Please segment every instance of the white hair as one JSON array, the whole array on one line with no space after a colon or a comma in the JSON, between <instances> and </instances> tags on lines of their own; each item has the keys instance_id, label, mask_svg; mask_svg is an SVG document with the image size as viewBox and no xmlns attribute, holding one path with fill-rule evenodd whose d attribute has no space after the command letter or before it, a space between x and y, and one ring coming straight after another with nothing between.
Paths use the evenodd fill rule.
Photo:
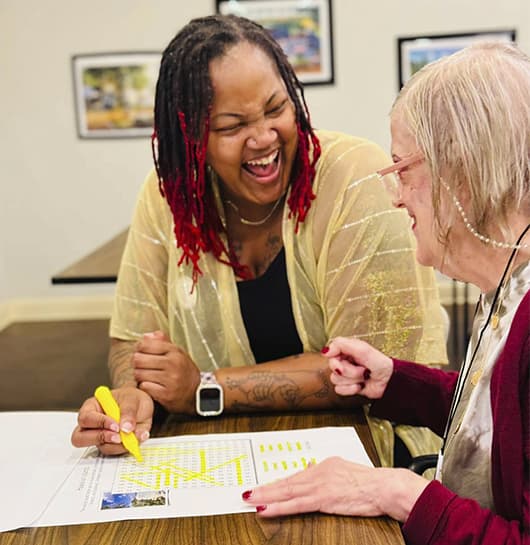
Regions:
<instances>
[{"instance_id":1,"label":"white hair","mask_svg":"<svg viewBox=\"0 0 530 545\"><path fill-rule=\"evenodd\" d=\"M437 225L450 229L451 221L446 218L442 222L439 209L441 181L447 185L453 195L467 194L467 215L477 231L489 236L494 225L506 236L514 237L509 228L509 216L513 211L523 209L530 213L530 58L514 45L495 42L481 42L426 65L407 82L393 105L392 115L399 115L413 135L431 170L433 186L433 203Z\"/></svg>"}]
</instances>

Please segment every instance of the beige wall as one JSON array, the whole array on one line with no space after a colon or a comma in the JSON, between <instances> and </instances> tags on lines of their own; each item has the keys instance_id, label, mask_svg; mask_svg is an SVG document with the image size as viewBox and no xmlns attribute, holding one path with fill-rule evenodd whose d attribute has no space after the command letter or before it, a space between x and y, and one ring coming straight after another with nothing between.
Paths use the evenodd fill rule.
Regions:
<instances>
[{"instance_id":1,"label":"beige wall","mask_svg":"<svg viewBox=\"0 0 530 545\"><path fill-rule=\"evenodd\" d=\"M137 191L151 163L149 139L109 140L78 140L75 125L70 61L73 54L120 51L161 50L178 29L192 17L212 13L215 0L93 0L89 2L74 0L0 0L0 125L2 129L0 199L0 307L13 300L81 297L85 295L112 295L112 286L50 286L51 276L119 232L128 225ZM387 149L389 142L386 116L397 87L396 40L397 35L446 33L516 27L522 48L530 52L530 2L525 0L447 0L443 2L424 0L387 0L361 3L354 0L333 0L333 29L336 77L336 85L307 88L307 96L315 126L341 130L369 137Z\"/></svg>"}]
</instances>

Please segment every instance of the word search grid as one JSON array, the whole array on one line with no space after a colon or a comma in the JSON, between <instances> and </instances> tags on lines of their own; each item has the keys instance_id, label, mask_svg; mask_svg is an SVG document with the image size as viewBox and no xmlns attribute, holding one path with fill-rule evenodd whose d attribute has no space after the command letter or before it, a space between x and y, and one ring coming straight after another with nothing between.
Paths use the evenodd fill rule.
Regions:
<instances>
[{"instance_id":1,"label":"word search grid","mask_svg":"<svg viewBox=\"0 0 530 545\"><path fill-rule=\"evenodd\" d=\"M142 449L144 459L143 463L137 463L131 456L120 459L112 489L113 494L147 490L202 488L230 486L253 486L259 482L268 482L298 470L306 468L309 463L317 463L312 455L310 442L297 440L273 441L260 441L254 447L249 439L239 440L201 440L147 446Z\"/></svg>"}]
</instances>

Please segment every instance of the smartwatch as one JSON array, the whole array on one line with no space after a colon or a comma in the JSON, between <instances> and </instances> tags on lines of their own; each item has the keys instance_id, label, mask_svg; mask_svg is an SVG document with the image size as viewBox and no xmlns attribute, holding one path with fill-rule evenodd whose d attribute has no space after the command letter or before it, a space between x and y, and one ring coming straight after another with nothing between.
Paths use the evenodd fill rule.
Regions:
<instances>
[{"instance_id":1,"label":"smartwatch","mask_svg":"<svg viewBox=\"0 0 530 545\"><path fill-rule=\"evenodd\" d=\"M201 381L196 391L196 412L202 416L215 416L220 415L223 411L224 406L223 399L223 390L221 386L217 381L213 372L201 372L200 375Z\"/></svg>"}]
</instances>

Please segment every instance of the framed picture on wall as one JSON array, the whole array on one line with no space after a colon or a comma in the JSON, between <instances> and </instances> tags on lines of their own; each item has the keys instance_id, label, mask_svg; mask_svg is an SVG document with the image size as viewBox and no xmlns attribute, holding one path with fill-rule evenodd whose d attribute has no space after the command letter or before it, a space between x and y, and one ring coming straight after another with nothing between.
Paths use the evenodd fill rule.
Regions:
<instances>
[{"instance_id":1,"label":"framed picture on wall","mask_svg":"<svg viewBox=\"0 0 530 545\"><path fill-rule=\"evenodd\" d=\"M72 63L77 129L80 138L121 138L150 136L153 130L154 98L161 56L161 52L138 52L130 53L80 54L72 57Z\"/></svg>"},{"instance_id":2,"label":"framed picture on wall","mask_svg":"<svg viewBox=\"0 0 530 545\"><path fill-rule=\"evenodd\" d=\"M506 42L516 42L516 29L500 30L439 35L411 36L398 38L398 68L399 88L401 88L408 79L424 65L437 59L451 54L473 43L484 40Z\"/></svg>"},{"instance_id":3,"label":"framed picture on wall","mask_svg":"<svg viewBox=\"0 0 530 545\"><path fill-rule=\"evenodd\" d=\"M216 0L216 8L218 13L225 14L234 14L254 20L269 30L273 36L281 45L301 82L305 85L318 84L329 84L334 82L331 0Z\"/></svg>"}]
</instances>

